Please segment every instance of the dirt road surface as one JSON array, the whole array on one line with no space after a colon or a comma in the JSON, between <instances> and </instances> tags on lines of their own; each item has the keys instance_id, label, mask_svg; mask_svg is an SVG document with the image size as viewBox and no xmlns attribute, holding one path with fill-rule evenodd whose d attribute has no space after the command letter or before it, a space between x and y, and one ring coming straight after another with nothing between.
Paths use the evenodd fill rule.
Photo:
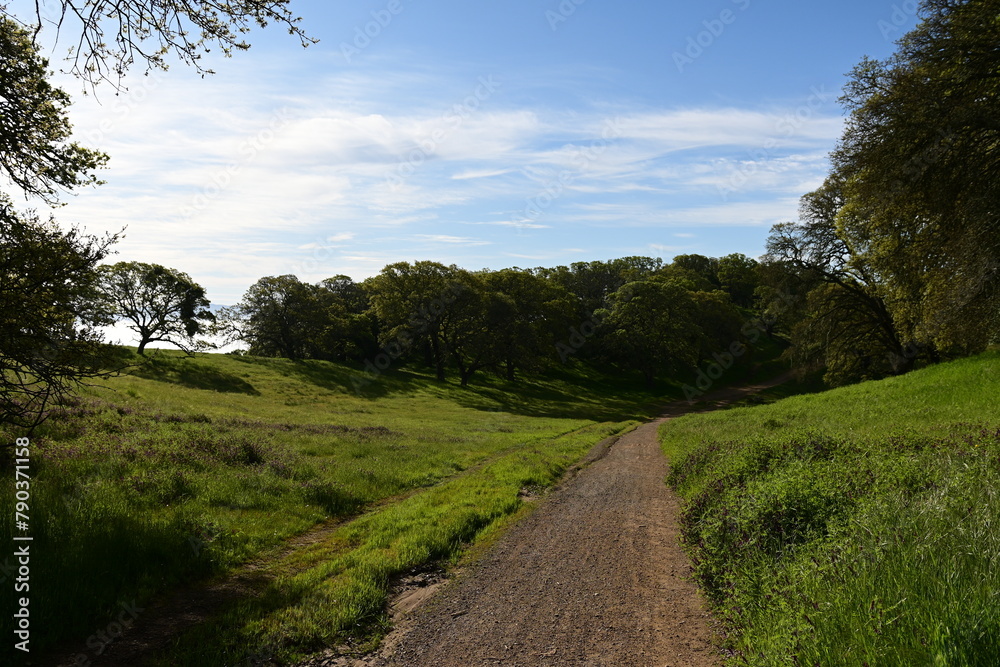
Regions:
<instances>
[{"instance_id":1,"label":"dirt road surface","mask_svg":"<svg viewBox=\"0 0 1000 667\"><path fill-rule=\"evenodd\" d=\"M669 405L663 416L616 440L603 441L590 452L583 467L574 468L553 492L537 502L537 509L503 536L477 561L450 581L435 572L416 573L405 580L391 607L394 629L375 653L360 658L344 657L344 649L333 649L302 662L298 667L477 666L481 665L618 667L639 666L701 667L718 664L708 616L690 575L690 567L678 541L678 500L663 482L668 469L657 442L657 427L666 419L692 411L686 402ZM137 667L185 630L217 613L225 603L252 594L266 583L267 575L252 563L236 575L218 582L181 589L150 606L139 624L93 662L104 667ZM81 646L70 645L29 663L62 667L77 665ZM785 380L780 378L765 384L703 396L710 409ZM288 542L289 551L324 538L340 524L335 521Z\"/></svg>"},{"instance_id":2,"label":"dirt road surface","mask_svg":"<svg viewBox=\"0 0 1000 667\"><path fill-rule=\"evenodd\" d=\"M628 665L693 667L715 664L709 620L694 584L689 580L690 566L678 543L677 524L678 503L663 483L667 468L656 439L657 422L646 424L618 440L605 457L586 468L507 534L486 557L418 613L412 629L382 664L415 666L542 665L579 665L617 667Z\"/></svg>"},{"instance_id":3,"label":"dirt road surface","mask_svg":"<svg viewBox=\"0 0 1000 667\"><path fill-rule=\"evenodd\" d=\"M561 484L534 512L500 539L489 552L412 613L399 615L398 626L376 654L360 659L319 655L303 665L314 667L350 666L477 667L481 665L621 667L700 667L719 664L708 613L692 579L690 564L678 541L679 500L664 483L668 467L658 445L657 429L664 420L691 411L686 402L669 406L663 416L618 439L604 456ZM779 382L720 392L704 397L718 406Z\"/></svg>"}]
</instances>

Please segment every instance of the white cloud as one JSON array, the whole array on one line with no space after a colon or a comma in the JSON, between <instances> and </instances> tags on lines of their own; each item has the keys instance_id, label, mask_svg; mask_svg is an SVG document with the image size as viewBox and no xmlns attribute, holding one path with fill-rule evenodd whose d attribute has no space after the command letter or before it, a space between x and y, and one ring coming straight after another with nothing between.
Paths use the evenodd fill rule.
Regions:
<instances>
[{"instance_id":1,"label":"white cloud","mask_svg":"<svg viewBox=\"0 0 1000 667\"><path fill-rule=\"evenodd\" d=\"M520 259L526 259L534 261L547 261L553 257L550 255L531 255L507 252L503 255Z\"/></svg>"},{"instance_id":2,"label":"white cloud","mask_svg":"<svg viewBox=\"0 0 1000 667\"><path fill-rule=\"evenodd\" d=\"M767 226L795 218L798 206L798 197L792 198L747 202L734 202L668 210L634 204L580 204L573 207L574 212L566 214L567 219L579 223L584 222L607 225L620 225L623 220L627 221L626 226L638 227L715 226L739 227L750 226Z\"/></svg>"},{"instance_id":3,"label":"white cloud","mask_svg":"<svg viewBox=\"0 0 1000 667\"><path fill-rule=\"evenodd\" d=\"M463 225L488 225L506 227L511 227L519 229L546 229L551 228L551 225L547 225L524 222L520 222L508 220L497 220L499 221L475 222L459 222Z\"/></svg>"},{"instance_id":4,"label":"white cloud","mask_svg":"<svg viewBox=\"0 0 1000 667\"><path fill-rule=\"evenodd\" d=\"M800 119L795 108L766 110L711 108L605 112L583 106L569 110L511 105L500 97L484 99L478 110L456 115L454 109L476 86L475 82L425 73L344 71L312 81L310 89L283 82L281 67L261 78L252 67L228 68L209 82L173 70L100 107L87 99L71 110L79 137L113 155L104 186L71 198L56 216L97 233L129 227L118 258L158 262L185 270L208 287L213 299L232 303L260 276L295 272L312 281L342 272L360 279L378 272L385 264L431 252L441 261L487 261L500 255L540 261L586 252L580 248L560 249L569 234L581 236L580 243L604 248L605 242L587 237L596 230L630 230L621 246L649 248L649 227L763 226L795 215L798 196L816 187L827 169L826 156L843 127L841 118L816 114ZM547 204L536 218L523 216L528 201L545 195ZM477 249L489 248L489 254L469 255Z\"/></svg>"},{"instance_id":5,"label":"white cloud","mask_svg":"<svg viewBox=\"0 0 1000 667\"><path fill-rule=\"evenodd\" d=\"M421 234L417 234L416 238L429 242L437 244L449 244L469 246L473 246L490 245L490 242L467 237L461 237L439 234L435 235Z\"/></svg>"},{"instance_id":6,"label":"white cloud","mask_svg":"<svg viewBox=\"0 0 1000 667\"><path fill-rule=\"evenodd\" d=\"M505 168L496 168L498 169L472 170L468 170L452 175L451 178L457 180L462 180L486 178L503 175L513 172L513 169Z\"/></svg>"},{"instance_id":7,"label":"white cloud","mask_svg":"<svg viewBox=\"0 0 1000 667\"><path fill-rule=\"evenodd\" d=\"M651 243L648 247L661 255L664 255L668 253L676 253L685 249L685 246L663 245L664 244Z\"/></svg>"}]
</instances>

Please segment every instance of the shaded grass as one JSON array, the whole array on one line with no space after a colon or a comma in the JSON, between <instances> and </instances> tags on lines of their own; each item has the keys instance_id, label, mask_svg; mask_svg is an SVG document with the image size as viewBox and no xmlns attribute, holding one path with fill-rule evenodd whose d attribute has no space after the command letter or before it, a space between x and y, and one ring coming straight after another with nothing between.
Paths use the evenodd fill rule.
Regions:
<instances>
[{"instance_id":1,"label":"shaded grass","mask_svg":"<svg viewBox=\"0 0 1000 667\"><path fill-rule=\"evenodd\" d=\"M627 423L591 426L535 447L507 454L484 467L429 489L391 506L366 515L339 530L325 543L291 555L273 567L281 572L260 598L241 602L213 622L193 630L158 664L213 665L238 663L257 655L268 655L286 662L350 639L371 640L372 629L387 629L386 603L391 579L426 563L456 558L467 544L523 508L519 493L524 487L545 488L557 480L563 471L598 441L631 425Z\"/></svg>"},{"instance_id":2,"label":"shaded grass","mask_svg":"<svg viewBox=\"0 0 1000 667\"><path fill-rule=\"evenodd\" d=\"M218 369L209 364L201 363L194 359L167 357L157 355L136 366L131 372L134 376L165 382L172 382L188 388L253 395L260 395L252 384L236 374Z\"/></svg>"},{"instance_id":3,"label":"shaded grass","mask_svg":"<svg viewBox=\"0 0 1000 667\"><path fill-rule=\"evenodd\" d=\"M32 651L42 651L59 643L88 654L87 639L114 619L124 603L142 605L165 590L230 571L327 519L349 517L390 498L432 489L467 472L498 471L499 462L522 454L533 461L525 467L544 477L567 464L558 437L631 417L660 398L633 388L615 396L620 386L615 379L603 386L600 374L578 374L587 391L574 392L572 368L559 378L508 384L491 380L485 387L469 390L411 371L385 374L385 394L373 397L344 390L355 371L336 364L209 355L191 357L159 350L150 362L130 374L111 379L63 405L32 435ZM440 501L443 514L435 514L446 538L430 532L387 563L390 568L445 554L513 507L494 487L482 489L483 501ZM345 603L345 608L328 612L362 620L369 617L351 610L360 602ZM13 494L0 494L0 511L12 516ZM10 557L0 557L0 577L9 585ZM0 523L0 540L10 543L12 524ZM23 434L0 429L0 439L8 442ZM0 473L0 482L13 489L12 471ZM12 618L5 614L0 630L11 635ZM309 621L291 636L308 639ZM122 364L140 361L122 351ZM323 550L311 549L316 558L328 558ZM418 519L392 515L401 524ZM601 414L581 419L599 405Z\"/></svg>"},{"instance_id":4,"label":"shaded grass","mask_svg":"<svg viewBox=\"0 0 1000 667\"><path fill-rule=\"evenodd\" d=\"M681 531L695 564L696 576L725 621L732 664L777 665L984 665L1000 663L1000 497L995 489L1000 488L1000 354L991 354L928 368L906 376L783 400L775 404L686 417L665 424L661 431L662 446L671 462L670 482L686 499Z\"/></svg>"},{"instance_id":5,"label":"shaded grass","mask_svg":"<svg viewBox=\"0 0 1000 667\"><path fill-rule=\"evenodd\" d=\"M731 403L727 409L758 406L773 403L789 397L823 392L828 389L822 378L823 372L819 371L803 377L793 377L786 382L750 395L740 401Z\"/></svg>"}]
</instances>

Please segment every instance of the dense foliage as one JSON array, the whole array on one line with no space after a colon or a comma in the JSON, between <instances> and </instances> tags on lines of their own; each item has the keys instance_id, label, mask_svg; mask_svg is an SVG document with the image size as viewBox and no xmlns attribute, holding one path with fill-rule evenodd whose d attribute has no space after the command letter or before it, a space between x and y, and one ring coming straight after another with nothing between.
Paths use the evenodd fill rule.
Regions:
<instances>
[{"instance_id":1,"label":"dense foliage","mask_svg":"<svg viewBox=\"0 0 1000 667\"><path fill-rule=\"evenodd\" d=\"M97 317L92 307L98 262L105 257L114 237L101 239L83 234L78 230L62 231L51 221L40 220L36 215L19 214L0 195L0 424L6 422L30 428L39 422L52 400L65 395L78 383L105 373L109 364L96 325Z\"/></svg>"},{"instance_id":2,"label":"dense foliage","mask_svg":"<svg viewBox=\"0 0 1000 667\"><path fill-rule=\"evenodd\" d=\"M737 307L733 300L749 303L758 285L758 263L739 254L719 259L700 257L706 265L727 267L726 282L720 285L676 264L666 265L654 258L632 257L609 261L579 262L567 267L470 271L429 261L395 263L358 285L343 275L310 285L291 275L262 278L247 291L240 303L221 312L220 323L229 341L244 340L251 355L363 362L370 379L393 364L426 363L442 381L454 370L462 386L470 383L477 372L486 371L515 381L518 370L536 369L574 357L618 365L622 370L642 376L648 384L686 372L694 373L700 362L746 341L741 325L757 316L755 310Z\"/></svg>"},{"instance_id":3,"label":"dense foliage","mask_svg":"<svg viewBox=\"0 0 1000 667\"><path fill-rule=\"evenodd\" d=\"M885 61L863 60L852 73L842 99L851 116L833 159L833 170L823 187L803 199L801 221L775 226L768 241L768 262L786 265L809 296L808 308L793 334L794 354L801 362L826 367L828 380L838 383L905 372L917 364L974 353L997 341L1000 322L1000 129L1000 3L995 0L925 0L919 5L923 22L900 41L895 55Z\"/></svg>"}]
</instances>

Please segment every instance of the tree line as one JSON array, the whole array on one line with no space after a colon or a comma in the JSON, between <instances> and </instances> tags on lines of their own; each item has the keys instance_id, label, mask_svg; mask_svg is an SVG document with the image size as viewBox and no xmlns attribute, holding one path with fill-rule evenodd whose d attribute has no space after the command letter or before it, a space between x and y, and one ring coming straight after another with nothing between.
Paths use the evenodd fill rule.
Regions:
<instances>
[{"instance_id":1,"label":"tree line","mask_svg":"<svg viewBox=\"0 0 1000 667\"><path fill-rule=\"evenodd\" d=\"M586 358L600 358L641 373L648 383L678 369L692 367L698 359L738 338L741 319L739 303L750 305L756 285L756 261L737 253L717 260L695 255L679 257L666 266L659 258L631 257L548 268L472 271L431 261L401 262L386 266L379 274L359 283L341 275L310 285L291 275L264 277L252 286L237 305L219 311L214 327L230 341L243 341L249 354L368 363L367 369L415 359L427 364L441 381L453 373L466 386L477 372L487 371L514 381L519 371L539 370L552 361L566 361L570 353ZM589 325L593 328L586 349L570 348L572 338Z\"/></svg>"},{"instance_id":2,"label":"tree line","mask_svg":"<svg viewBox=\"0 0 1000 667\"><path fill-rule=\"evenodd\" d=\"M759 263L739 253L717 259L685 254L666 265L660 258L630 257L547 268L472 271L431 261L401 262L388 265L377 275L358 283L343 274L310 284L293 275L265 276L250 287L237 304L212 312L204 289L182 272L154 264L125 262L97 267L91 292L90 319L106 324L122 321L137 335L140 355L150 342L167 342L189 351L212 347L207 338L244 346L241 351L249 355L362 363L369 372L409 361L424 362L441 381L454 374L464 387L481 370L515 381L520 371L538 371L551 362L567 362L570 356L598 359L638 372L651 385L657 377L695 367L698 360L732 345L755 301L759 283Z\"/></svg>"},{"instance_id":3,"label":"tree line","mask_svg":"<svg viewBox=\"0 0 1000 667\"><path fill-rule=\"evenodd\" d=\"M899 41L895 54L883 62L865 59L853 69L841 101L850 113L845 130L832 157L832 170L821 188L803 197L799 221L776 226L768 237L766 261L787 267L785 288L803 296L802 311L788 323L796 363L825 369L828 382L839 383L906 372L917 365L974 353L1000 341L1000 77L1000 2L996 0L925 0L920 3L921 24Z\"/></svg>"},{"instance_id":4,"label":"tree line","mask_svg":"<svg viewBox=\"0 0 1000 667\"><path fill-rule=\"evenodd\" d=\"M976 352L998 342L1000 314L1000 49L1000 0L922 0L919 26L901 39L894 55L884 61L863 60L851 73L841 101L850 114L824 185L802 198L799 219L772 228L762 258L682 256L667 264L653 258L634 257L551 268L470 271L433 262L397 263L361 283L339 275L312 285L290 275L261 278L236 305L213 314L203 288L181 271L142 262L103 264L118 236L95 237L30 210L18 210L8 195L0 192L0 422L32 426L52 399L110 368L98 327L114 320L127 320L140 338L140 352L154 340L196 350L198 337L212 333L243 341L250 354L349 361L370 367L422 360L442 379L454 373L464 385L484 371L510 378L567 358L601 359L640 374L647 382L688 369L746 337L748 330L787 339L789 360L801 369L823 371L830 385L900 373L921 365ZM48 65L33 39L42 21L18 20L0 3L0 176L24 195L54 207L63 193L96 184L107 155L71 141L67 94L48 83ZM81 76L90 81L119 77L136 54L151 67L164 63L135 48L134 36L161 40L162 47L193 63L212 43L226 49L245 47L238 37L250 22L282 22L303 39L283 1L231 6L132 0L128 3L92 2L81 16ZM129 34L130 21L145 15L165 18ZM124 42L103 36L108 17L121 27ZM185 33L184 25L200 26L200 33Z\"/></svg>"}]
</instances>

